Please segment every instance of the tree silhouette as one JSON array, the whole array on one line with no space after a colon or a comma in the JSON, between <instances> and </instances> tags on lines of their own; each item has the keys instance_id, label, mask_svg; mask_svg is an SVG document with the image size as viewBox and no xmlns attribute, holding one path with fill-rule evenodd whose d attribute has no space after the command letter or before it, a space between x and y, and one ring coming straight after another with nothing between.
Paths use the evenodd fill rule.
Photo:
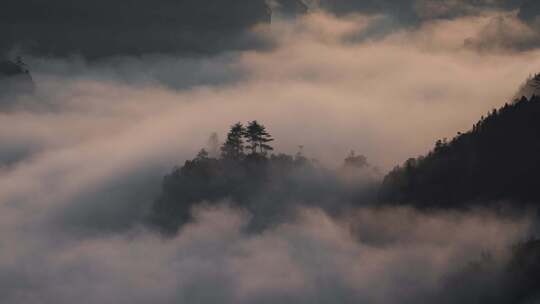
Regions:
<instances>
[{"instance_id":1,"label":"tree silhouette","mask_svg":"<svg viewBox=\"0 0 540 304\"><path fill-rule=\"evenodd\" d=\"M460 208L479 205L502 204L506 201L511 201L513 207L532 205L540 206L540 193L537 189L539 185L537 174L540 170L540 97L533 96L529 99L523 97L505 105L499 109L490 111L484 116L467 132L461 132L451 140L444 139L436 141L434 149L422 157L410 159L387 174L381 186L380 198L382 202L411 204L418 207L429 208L439 207L446 208Z\"/></svg>"},{"instance_id":2,"label":"tree silhouette","mask_svg":"<svg viewBox=\"0 0 540 304\"><path fill-rule=\"evenodd\" d=\"M244 146L243 137L246 132L246 130L242 124L239 122L231 126L229 133L227 134L227 138L225 142L221 148L221 157L224 159L237 160L242 158L244 154Z\"/></svg>"},{"instance_id":3,"label":"tree silhouette","mask_svg":"<svg viewBox=\"0 0 540 304\"><path fill-rule=\"evenodd\" d=\"M194 159L186 160L182 166L176 166L163 180L161 193L152 206L149 222L165 234L175 234L185 224L193 219L192 208L203 202L209 206L222 204L225 199L232 207L238 207L249 212L252 216L247 227L247 231L261 231L293 216L296 211L295 206L313 206L335 214L347 210L354 205L375 201L377 180L369 181L362 185L345 180L340 172L334 172L321 167L316 160L307 158L303 152L303 147L299 145L299 151L294 156L281 153L268 155L261 155L272 149L268 144L272 139L263 126L253 120L246 129L240 122L230 127L226 141L222 146L222 158L214 158L208 150L202 148ZM244 141L249 140L248 152L255 154L244 155ZM356 159L365 162L365 158L355 155Z\"/></svg>"},{"instance_id":4,"label":"tree silhouette","mask_svg":"<svg viewBox=\"0 0 540 304\"><path fill-rule=\"evenodd\" d=\"M274 141L274 140L271 136L266 130L265 126L261 125L255 120L251 122L250 121L246 129L245 136L248 143L248 149L250 149L252 154L256 154L260 153L262 155L266 156L268 152L274 149L267 143Z\"/></svg>"}]
</instances>

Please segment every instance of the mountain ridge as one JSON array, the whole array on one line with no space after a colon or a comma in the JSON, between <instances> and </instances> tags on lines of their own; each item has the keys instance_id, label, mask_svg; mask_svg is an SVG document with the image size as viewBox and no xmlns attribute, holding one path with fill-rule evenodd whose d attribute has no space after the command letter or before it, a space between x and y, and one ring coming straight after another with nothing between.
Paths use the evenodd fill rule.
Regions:
<instances>
[{"instance_id":1,"label":"mountain ridge","mask_svg":"<svg viewBox=\"0 0 540 304\"><path fill-rule=\"evenodd\" d=\"M386 175L381 186L379 197L380 202L407 204L424 208L458 208L492 204L510 200L516 205L539 206L540 194L537 189L540 185L537 178L537 172L540 172L540 96L533 95L529 98L523 97L492 111L478 121L469 132L460 133L449 142L445 139L437 141L434 148L426 155L409 159L402 165L396 167Z\"/></svg>"}]
</instances>

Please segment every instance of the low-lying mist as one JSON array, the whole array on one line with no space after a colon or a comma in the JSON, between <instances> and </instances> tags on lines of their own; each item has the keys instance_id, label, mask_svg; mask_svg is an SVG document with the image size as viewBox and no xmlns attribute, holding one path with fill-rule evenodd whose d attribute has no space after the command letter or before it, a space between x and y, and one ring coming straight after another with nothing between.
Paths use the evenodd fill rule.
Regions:
<instances>
[{"instance_id":1,"label":"low-lying mist","mask_svg":"<svg viewBox=\"0 0 540 304\"><path fill-rule=\"evenodd\" d=\"M305 17L254 29L254 33L274 42L275 47L265 51L250 51L195 58L167 55L151 55L134 58L116 58L89 63L81 59L27 58L37 88L33 94L0 99L0 292L5 303L314 303L389 303L448 302L473 303L475 299L489 297L501 281L513 246L531 235L532 227L526 213L505 218L487 210L445 213L421 212L405 208L380 208L374 201L337 216L316 205L291 204L295 216L255 233L244 232L253 213L228 201L198 202L192 210L192 219L173 236L164 237L144 224L155 201L160 196L163 176L188 159L193 158L213 131L223 140L229 125L237 121L262 120L275 138L275 151L293 154L303 145L303 153L333 171L352 150L364 155L383 172L406 159L428 150L437 139L468 129L483 113L509 100L526 77L540 69L538 51L517 52L471 46L494 16L489 15L428 22L417 28L378 35L382 16L354 16L338 19L320 12ZM470 283L459 276L478 268Z\"/></svg>"},{"instance_id":2,"label":"low-lying mist","mask_svg":"<svg viewBox=\"0 0 540 304\"><path fill-rule=\"evenodd\" d=\"M409 209L360 210L349 218L337 221L315 209L300 209L298 220L283 224L259 234L247 235L241 232L250 215L225 207L195 208L195 221L185 226L174 239L166 239L145 230L134 230L128 233L86 238L26 226L15 229L2 229L2 243L0 287L5 303L69 303L75 301L82 303L171 303L246 303L259 302L310 303L314 302L329 303L337 301L344 303L413 303L424 300L473 303L477 295L490 294L504 272L511 244L519 239L528 227L527 220L505 220L488 213L423 215ZM453 279L470 271L475 275L467 277L474 285ZM479 263L486 267L479 271L471 263Z\"/></svg>"}]
</instances>

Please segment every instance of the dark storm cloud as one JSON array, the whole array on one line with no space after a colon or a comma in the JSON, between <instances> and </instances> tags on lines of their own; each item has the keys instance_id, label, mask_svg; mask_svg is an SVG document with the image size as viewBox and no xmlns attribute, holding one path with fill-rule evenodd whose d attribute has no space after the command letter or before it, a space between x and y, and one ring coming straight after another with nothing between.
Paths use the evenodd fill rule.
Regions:
<instances>
[{"instance_id":1,"label":"dark storm cloud","mask_svg":"<svg viewBox=\"0 0 540 304\"><path fill-rule=\"evenodd\" d=\"M535 30L540 29L536 19L540 14L540 3L535 0L400 0L396 1L388 0L352 0L321 0L317 2L319 7L339 15L354 13L375 14L382 14L390 16L397 20L403 25L416 25L423 22L438 19L452 19L465 16L478 15L492 11L507 12L517 12L518 19L522 22L530 26ZM497 39L510 39L505 43L511 46L517 44L515 48L525 48L533 43L528 42L525 46L522 41L517 42L501 33ZM493 26L499 28L495 31L509 31L500 28L508 26L506 24L502 25L499 23ZM497 23L496 19L493 23Z\"/></svg>"},{"instance_id":2,"label":"dark storm cloud","mask_svg":"<svg viewBox=\"0 0 540 304\"><path fill-rule=\"evenodd\" d=\"M350 14L381 15L385 16L385 23L378 26L376 30L369 32L360 38L377 38L383 35L408 28L413 28L443 20L457 20L461 18L487 16L493 17L486 24L481 33L472 36L464 41L464 45L471 49L484 52L504 52L525 51L537 48L540 44L540 3L535 0L388 0L305 0L311 7L325 10L339 16L345 16Z\"/></svg>"},{"instance_id":3,"label":"dark storm cloud","mask_svg":"<svg viewBox=\"0 0 540 304\"><path fill-rule=\"evenodd\" d=\"M76 1L66 0L43 1L29 0L4 0L0 12L0 30L3 42L1 51L7 51L11 48L18 47L47 55L60 55L81 54L87 57L98 57L114 55L129 55L147 53L168 53L172 52L198 54L207 54L226 49L242 48L257 45L256 38L249 35L248 29L260 23L270 22L271 13L264 0L188 0L176 1L168 0L92 1L80 0Z\"/></svg>"},{"instance_id":4,"label":"dark storm cloud","mask_svg":"<svg viewBox=\"0 0 540 304\"><path fill-rule=\"evenodd\" d=\"M500 51L504 52L513 51L525 51L535 49L540 46L540 28L533 24L530 25L523 22L514 15L502 15L491 18L487 24L482 29L479 33L465 40L465 46L483 52L487 52Z\"/></svg>"},{"instance_id":5,"label":"dark storm cloud","mask_svg":"<svg viewBox=\"0 0 540 304\"><path fill-rule=\"evenodd\" d=\"M440 18L453 18L466 15L476 14L484 10L491 9L511 10L519 8L526 0L399 0L395 1L389 0L321 0L316 2L322 8L338 14L346 14L358 12L363 13L375 13L391 15L404 22L420 22L427 19Z\"/></svg>"},{"instance_id":6,"label":"dark storm cloud","mask_svg":"<svg viewBox=\"0 0 540 304\"><path fill-rule=\"evenodd\" d=\"M524 1L520 8L518 16L522 20L529 23L535 23L539 20L536 19L540 16L540 2L533 0L528 0Z\"/></svg>"},{"instance_id":7,"label":"dark storm cloud","mask_svg":"<svg viewBox=\"0 0 540 304\"><path fill-rule=\"evenodd\" d=\"M31 52L42 55L64 56L76 54L89 58L156 53L174 53L194 55L210 54L222 51L268 47L271 43L249 30L260 24L268 24L272 19L281 16L292 17L302 15L306 10L320 8L341 16L353 13L387 15L392 28L396 29L438 19L452 19L464 16L481 14L487 11L517 12L520 20L535 31L539 29L535 21L540 9L536 0L323 0L190 0L174 1L170 0L88 1L79 0L75 1L61 0L46 1L28 0L5 0L0 11L0 34L2 38L0 53L14 52ZM510 39L506 44L515 49L525 49L523 41L516 44ZM535 47L535 43L527 42L525 47Z\"/></svg>"},{"instance_id":8,"label":"dark storm cloud","mask_svg":"<svg viewBox=\"0 0 540 304\"><path fill-rule=\"evenodd\" d=\"M304 14L308 8L299 0L196 0L135 0L119 1L55 0L49 1L27 0L5 0L0 11L0 34L2 38L0 52L15 51L31 52L42 55L64 56L76 54L89 58L96 58L125 55L137 55L149 53L176 53L194 55L217 53L221 51L263 47L267 44L251 33L250 29L260 24L270 24L273 15L294 16Z\"/></svg>"}]
</instances>

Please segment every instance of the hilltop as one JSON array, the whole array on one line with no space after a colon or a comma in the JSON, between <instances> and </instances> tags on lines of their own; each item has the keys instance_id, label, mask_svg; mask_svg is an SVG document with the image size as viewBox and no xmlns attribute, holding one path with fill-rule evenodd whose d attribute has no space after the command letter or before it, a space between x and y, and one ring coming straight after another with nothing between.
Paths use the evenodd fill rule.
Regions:
<instances>
[{"instance_id":1,"label":"hilltop","mask_svg":"<svg viewBox=\"0 0 540 304\"><path fill-rule=\"evenodd\" d=\"M253 120L245 127L239 123L232 126L222 147L220 155L212 155L205 149L201 150L194 159L186 161L183 166L174 168L171 173L164 177L161 196L155 201L152 210L151 222L163 231L173 233L192 219L192 210L199 205L215 206L221 204L228 204L248 211L252 217L248 230L261 230L291 218L297 207L303 206L320 208L331 214L338 214L352 207L373 202L378 181L378 175L375 168L371 167L364 156L351 153L338 170L329 170L322 167L316 160L307 158L300 150L295 156L279 153L274 155L271 143L273 139L264 126Z\"/></svg>"}]
</instances>

